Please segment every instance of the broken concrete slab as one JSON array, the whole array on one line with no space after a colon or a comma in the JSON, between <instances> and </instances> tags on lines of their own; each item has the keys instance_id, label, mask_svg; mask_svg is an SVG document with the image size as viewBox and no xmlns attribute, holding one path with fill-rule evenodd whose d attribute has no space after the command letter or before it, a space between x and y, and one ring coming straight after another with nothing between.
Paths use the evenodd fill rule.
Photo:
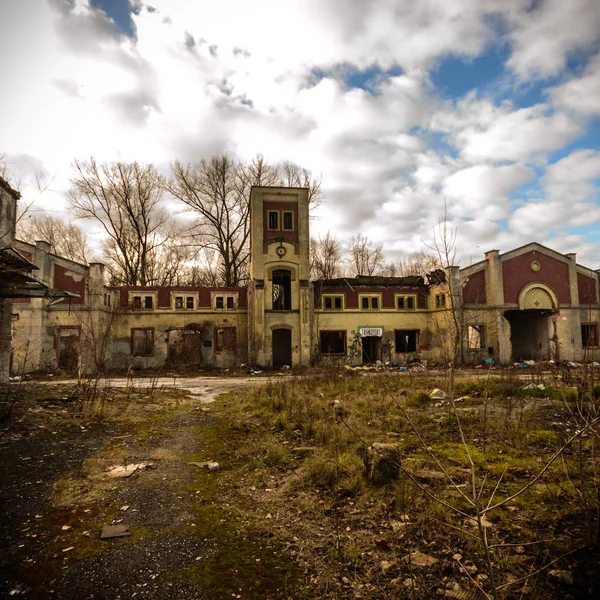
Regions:
<instances>
[{"instance_id":1,"label":"broken concrete slab","mask_svg":"<svg viewBox=\"0 0 600 600\"><path fill-rule=\"evenodd\" d=\"M104 526L102 530L100 538L104 540L105 539L109 539L128 536L132 535L129 526L122 524L116 525Z\"/></svg>"},{"instance_id":2,"label":"broken concrete slab","mask_svg":"<svg viewBox=\"0 0 600 600\"><path fill-rule=\"evenodd\" d=\"M154 463L133 463L133 464L117 466L112 467L107 471L106 475L111 478L123 478L131 476L134 472L138 470L152 467Z\"/></svg>"}]
</instances>

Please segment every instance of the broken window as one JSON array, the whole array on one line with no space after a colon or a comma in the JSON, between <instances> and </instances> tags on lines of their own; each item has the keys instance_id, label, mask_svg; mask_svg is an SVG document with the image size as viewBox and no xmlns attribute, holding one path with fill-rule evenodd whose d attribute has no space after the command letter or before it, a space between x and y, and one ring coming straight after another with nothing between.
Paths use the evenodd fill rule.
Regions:
<instances>
[{"instance_id":1,"label":"broken window","mask_svg":"<svg viewBox=\"0 0 600 600\"><path fill-rule=\"evenodd\" d=\"M398 310L414 310L416 307L416 297L413 295L406 296L397 296L396 305Z\"/></svg>"},{"instance_id":2,"label":"broken window","mask_svg":"<svg viewBox=\"0 0 600 600\"><path fill-rule=\"evenodd\" d=\"M283 230L292 231L293 229L293 213L290 211L284 211L283 214Z\"/></svg>"},{"instance_id":3,"label":"broken window","mask_svg":"<svg viewBox=\"0 0 600 600\"><path fill-rule=\"evenodd\" d=\"M153 356L154 350L154 328L131 328L131 352L133 356L138 356L142 357Z\"/></svg>"},{"instance_id":4,"label":"broken window","mask_svg":"<svg viewBox=\"0 0 600 600\"><path fill-rule=\"evenodd\" d=\"M395 339L396 353L417 352L418 340L419 330L395 330Z\"/></svg>"},{"instance_id":5,"label":"broken window","mask_svg":"<svg viewBox=\"0 0 600 600\"><path fill-rule=\"evenodd\" d=\"M141 296L134 296L133 301L133 309L138 310L140 310L142 307L142 300Z\"/></svg>"},{"instance_id":6,"label":"broken window","mask_svg":"<svg viewBox=\"0 0 600 600\"><path fill-rule=\"evenodd\" d=\"M340 330L338 331L320 331L320 353L324 355L346 355L346 330Z\"/></svg>"},{"instance_id":7,"label":"broken window","mask_svg":"<svg viewBox=\"0 0 600 600\"><path fill-rule=\"evenodd\" d=\"M291 310L291 272L288 270L281 270L273 270L272 285L273 290L272 295L272 306L273 310Z\"/></svg>"},{"instance_id":8,"label":"broken window","mask_svg":"<svg viewBox=\"0 0 600 600\"><path fill-rule=\"evenodd\" d=\"M147 309L152 309L153 307L153 297L151 296L146 296L144 302L144 308Z\"/></svg>"},{"instance_id":9,"label":"broken window","mask_svg":"<svg viewBox=\"0 0 600 600\"><path fill-rule=\"evenodd\" d=\"M183 297L181 296L176 296L175 299L175 309L183 309Z\"/></svg>"},{"instance_id":10,"label":"broken window","mask_svg":"<svg viewBox=\"0 0 600 600\"><path fill-rule=\"evenodd\" d=\"M592 323L581 323L582 347L585 348L598 347L598 327L596 322Z\"/></svg>"},{"instance_id":11,"label":"broken window","mask_svg":"<svg viewBox=\"0 0 600 600\"><path fill-rule=\"evenodd\" d=\"M468 340L468 349L480 349L485 347L484 330L484 325L469 325L467 330Z\"/></svg>"},{"instance_id":12,"label":"broken window","mask_svg":"<svg viewBox=\"0 0 600 600\"><path fill-rule=\"evenodd\" d=\"M343 300L342 296L327 295L323 297L323 303L322 305L325 310L343 310Z\"/></svg>"},{"instance_id":13,"label":"broken window","mask_svg":"<svg viewBox=\"0 0 600 600\"><path fill-rule=\"evenodd\" d=\"M186 299L186 308L189 309L194 309L194 297L192 296L188 296Z\"/></svg>"},{"instance_id":14,"label":"broken window","mask_svg":"<svg viewBox=\"0 0 600 600\"><path fill-rule=\"evenodd\" d=\"M215 352L221 352L226 351L235 352L236 346L236 327L219 327L215 329Z\"/></svg>"},{"instance_id":15,"label":"broken window","mask_svg":"<svg viewBox=\"0 0 600 600\"><path fill-rule=\"evenodd\" d=\"M271 230L279 230L279 212L277 211L268 211L268 229Z\"/></svg>"},{"instance_id":16,"label":"broken window","mask_svg":"<svg viewBox=\"0 0 600 600\"><path fill-rule=\"evenodd\" d=\"M360 297L360 305L362 310L379 310L380 300L379 295L372 295L368 296L364 295Z\"/></svg>"},{"instance_id":17,"label":"broken window","mask_svg":"<svg viewBox=\"0 0 600 600\"><path fill-rule=\"evenodd\" d=\"M232 296L228 296L227 299L227 310L234 310L235 306L234 305L234 297Z\"/></svg>"},{"instance_id":18,"label":"broken window","mask_svg":"<svg viewBox=\"0 0 600 600\"><path fill-rule=\"evenodd\" d=\"M446 306L446 295L442 293L443 294L437 294L435 297L436 308L442 308Z\"/></svg>"},{"instance_id":19,"label":"broken window","mask_svg":"<svg viewBox=\"0 0 600 600\"><path fill-rule=\"evenodd\" d=\"M224 297L222 296L217 296L215 299L215 308L218 309L223 309L224 307Z\"/></svg>"}]
</instances>

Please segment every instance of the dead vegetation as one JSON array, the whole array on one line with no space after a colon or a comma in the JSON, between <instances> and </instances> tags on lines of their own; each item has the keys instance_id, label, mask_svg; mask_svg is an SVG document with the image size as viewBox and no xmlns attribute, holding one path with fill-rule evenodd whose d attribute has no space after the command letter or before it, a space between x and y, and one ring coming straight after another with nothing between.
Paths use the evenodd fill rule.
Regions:
<instances>
[{"instance_id":1,"label":"dead vegetation","mask_svg":"<svg viewBox=\"0 0 600 600\"><path fill-rule=\"evenodd\" d=\"M436 595L455 598L527 598L592 597L600 590L597 571L599 499L598 444L598 405L590 379L582 376L578 387L568 387L558 379L538 373L525 380L512 372L474 379L456 378L455 389L449 392L445 378L383 374L372 377L332 371L320 377L299 378L248 392L234 392L219 404L219 413L235 436L241 428L244 441L221 460L235 463L236 469L223 477L220 498L236 498L235 507L279 538L307 575L307 597L430 598ZM400 476L377 483L365 477L369 451L385 454L395 445L401 449ZM447 390L433 401L428 394L434 387Z\"/></svg>"}]
</instances>

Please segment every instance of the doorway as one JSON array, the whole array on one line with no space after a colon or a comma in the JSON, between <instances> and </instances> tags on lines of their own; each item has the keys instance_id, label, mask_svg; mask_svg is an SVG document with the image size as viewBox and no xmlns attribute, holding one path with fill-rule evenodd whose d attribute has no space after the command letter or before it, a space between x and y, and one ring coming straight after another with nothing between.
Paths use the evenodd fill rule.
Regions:
<instances>
[{"instance_id":1,"label":"doorway","mask_svg":"<svg viewBox=\"0 0 600 600\"><path fill-rule=\"evenodd\" d=\"M513 361L532 360L548 360L550 356L550 318L552 314L550 310L534 310L513 310L507 311L503 314L510 324L512 351L512 357Z\"/></svg>"},{"instance_id":2,"label":"doorway","mask_svg":"<svg viewBox=\"0 0 600 600\"><path fill-rule=\"evenodd\" d=\"M282 269L273 271L272 282L273 293L272 304L273 310L283 310L287 311L291 310L291 273L289 270Z\"/></svg>"},{"instance_id":3,"label":"doorway","mask_svg":"<svg viewBox=\"0 0 600 600\"><path fill-rule=\"evenodd\" d=\"M272 333L272 346L273 356L272 363L274 368L280 368L285 365L291 366L292 362L292 333L291 329L279 328L281 329L274 329Z\"/></svg>"},{"instance_id":4,"label":"doorway","mask_svg":"<svg viewBox=\"0 0 600 600\"><path fill-rule=\"evenodd\" d=\"M57 359L58 367L63 370L69 372L75 372L79 364L80 342L80 332L78 327L62 327L58 329L58 355Z\"/></svg>"},{"instance_id":5,"label":"doorway","mask_svg":"<svg viewBox=\"0 0 600 600\"><path fill-rule=\"evenodd\" d=\"M382 360L382 342L381 337L372 336L362 337L362 363L374 363Z\"/></svg>"}]
</instances>

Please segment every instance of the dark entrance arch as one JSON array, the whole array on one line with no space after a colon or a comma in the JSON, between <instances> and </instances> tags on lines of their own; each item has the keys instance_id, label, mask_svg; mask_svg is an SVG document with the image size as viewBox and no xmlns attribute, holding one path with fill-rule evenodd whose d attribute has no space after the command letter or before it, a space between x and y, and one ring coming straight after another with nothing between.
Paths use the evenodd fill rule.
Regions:
<instances>
[{"instance_id":1,"label":"dark entrance arch","mask_svg":"<svg viewBox=\"0 0 600 600\"><path fill-rule=\"evenodd\" d=\"M274 368L279 368L285 365L291 366L292 358L292 333L291 329L280 328L272 330L272 346L273 356L272 363Z\"/></svg>"}]
</instances>

